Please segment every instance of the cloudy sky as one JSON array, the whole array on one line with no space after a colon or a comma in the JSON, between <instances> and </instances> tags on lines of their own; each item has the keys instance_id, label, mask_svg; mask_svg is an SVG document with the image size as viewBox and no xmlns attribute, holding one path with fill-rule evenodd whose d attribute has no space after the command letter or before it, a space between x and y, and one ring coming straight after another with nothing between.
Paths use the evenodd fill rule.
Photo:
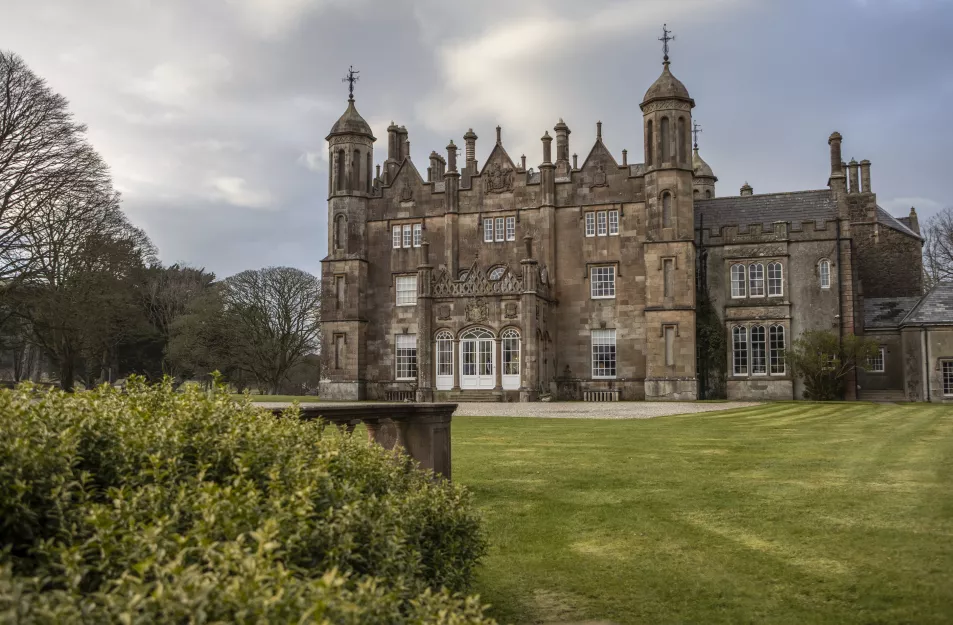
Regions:
<instances>
[{"instance_id":1,"label":"cloudy sky","mask_svg":"<svg viewBox=\"0 0 953 625\"><path fill-rule=\"evenodd\" d=\"M873 187L882 206L899 216L915 205L922 219L953 202L950 150L953 146L953 2L945 0L474 0L465 3L443 0L0 0L0 47L15 52L69 100L77 118L88 124L90 138L109 163L129 217L151 235L164 261L204 266L223 277L247 268L288 264L317 273L326 249L326 133L346 106L347 90L340 80L351 63L361 71L356 104L379 138L374 160L386 158L386 127L391 120L408 127L413 159L423 173L429 153L474 127L481 164L492 146L495 125L502 124L504 145L514 159L525 153L530 166L541 162L540 136L562 116L572 129L570 149L583 159L594 142L596 120L603 120L605 142L617 157L628 147L631 162L642 161L639 101L661 70L661 23L673 30L672 69L696 99L702 153L719 177L719 195L734 195L746 180L760 193L825 187L828 171L827 137L835 129L844 134L844 158L871 159Z\"/></svg>"}]
</instances>

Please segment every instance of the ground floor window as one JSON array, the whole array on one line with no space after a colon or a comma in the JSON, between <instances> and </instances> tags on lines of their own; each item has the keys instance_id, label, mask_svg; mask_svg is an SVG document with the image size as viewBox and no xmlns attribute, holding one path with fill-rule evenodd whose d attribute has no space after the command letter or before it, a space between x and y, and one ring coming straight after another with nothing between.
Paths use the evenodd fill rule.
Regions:
<instances>
[{"instance_id":1,"label":"ground floor window","mask_svg":"<svg viewBox=\"0 0 953 625\"><path fill-rule=\"evenodd\" d=\"M942 363L942 372L943 394L946 396L953 396L953 360L944 360Z\"/></svg>"},{"instance_id":2,"label":"ground floor window","mask_svg":"<svg viewBox=\"0 0 953 625\"><path fill-rule=\"evenodd\" d=\"M396 355L396 380L415 380L417 377L417 358L416 335L402 334L397 335L395 357Z\"/></svg>"},{"instance_id":3,"label":"ground floor window","mask_svg":"<svg viewBox=\"0 0 953 625\"><path fill-rule=\"evenodd\" d=\"M883 373L885 370L885 359L886 347L879 347L875 355L868 359L868 366L869 372L876 373Z\"/></svg>"},{"instance_id":4,"label":"ground floor window","mask_svg":"<svg viewBox=\"0 0 953 625\"><path fill-rule=\"evenodd\" d=\"M764 326L756 325L751 328L751 362L753 375L767 375L766 349L766 335Z\"/></svg>"},{"instance_id":5,"label":"ground floor window","mask_svg":"<svg viewBox=\"0 0 953 625\"><path fill-rule=\"evenodd\" d=\"M616 377L616 332L614 329L610 330L603 329L601 330L593 330L591 335L592 347L592 378L612 378Z\"/></svg>"},{"instance_id":6,"label":"ground floor window","mask_svg":"<svg viewBox=\"0 0 953 625\"><path fill-rule=\"evenodd\" d=\"M443 331L436 336L437 358L437 367L436 376L453 376L453 338L451 332Z\"/></svg>"},{"instance_id":7,"label":"ground floor window","mask_svg":"<svg viewBox=\"0 0 953 625\"><path fill-rule=\"evenodd\" d=\"M747 375L748 369L747 328L740 326L732 328L733 356L733 371L734 375Z\"/></svg>"},{"instance_id":8,"label":"ground floor window","mask_svg":"<svg viewBox=\"0 0 953 625\"><path fill-rule=\"evenodd\" d=\"M782 375L786 372L785 353L785 334L784 327L780 325L772 325L769 329L769 337L770 371L772 375L778 374Z\"/></svg>"},{"instance_id":9,"label":"ground floor window","mask_svg":"<svg viewBox=\"0 0 953 625\"><path fill-rule=\"evenodd\" d=\"M502 333L502 351L503 375L519 375L520 357L520 337L518 332L512 329L508 329Z\"/></svg>"}]
</instances>

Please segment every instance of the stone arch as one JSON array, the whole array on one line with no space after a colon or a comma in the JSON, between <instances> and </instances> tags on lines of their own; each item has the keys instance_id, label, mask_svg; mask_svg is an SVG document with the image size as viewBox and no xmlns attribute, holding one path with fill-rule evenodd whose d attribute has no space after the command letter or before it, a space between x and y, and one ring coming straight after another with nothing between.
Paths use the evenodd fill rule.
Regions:
<instances>
[{"instance_id":1,"label":"stone arch","mask_svg":"<svg viewBox=\"0 0 953 625\"><path fill-rule=\"evenodd\" d=\"M343 214L339 214L335 217L334 224L334 249L344 250L346 247L347 235L346 216Z\"/></svg>"},{"instance_id":2,"label":"stone arch","mask_svg":"<svg viewBox=\"0 0 953 625\"><path fill-rule=\"evenodd\" d=\"M356 191L360 189L361 185L360 183L361 179L360 173L361 161L361 155L359 150L355 148L353 151L351 162L351 181L350 188Z\"/></svg>"},{"instance_id":3,"label":"stone arch","mask_svg":"<svg viewBox=\"0 0 953 625\"><path fill-rule=\"evenodd\" d=\"M686 120L684 116L679 116L677 123L677 144L678 162L683 165L687 163L687 133Z\"/></svg>"},{"instance_id":4,"label":"stone arch","mask_svg":"<svg viewBox=\"0 0 953 625\"><path fill-rule=\"evenodd\" d=\"M662 116L660 124L660 138L661 142L660 157L661 164L668 163L671 159L671 136L670 121L667 116Z\"/></svg>"},{"instance_id":5,"label":"stone arch","mask_svg":"<svg viewBox=\"0 0 953 625\"><path fill-rule=\"evenodd\" d=\"M663 228L670 228L674 227L674 220L673 196L670 191L666 190L661 193L661 220Z\"/></svg>"},{"instance_id":6,"label":"stone arch","mask_svg":"<svg viewBox=\"0 0 953 625\"><path fill-rule=\"evenodd\" d=\"M346 187L345 186L345 150L342 148L336 152L335 174L334 189L337 191L344 191Z\"/></svg>"},{"instance_id":7,"label":"stone arch","mask_svg":"<svg viewBox=\"0 0 953 625\"><path fill-rule=\"evenodd\" d=\"M649 119L646 124L646 137L645 160L646 167L651 167L654 163L653 155L654 157L654 125L653 120Z\"/></svg>"}]
</instances>

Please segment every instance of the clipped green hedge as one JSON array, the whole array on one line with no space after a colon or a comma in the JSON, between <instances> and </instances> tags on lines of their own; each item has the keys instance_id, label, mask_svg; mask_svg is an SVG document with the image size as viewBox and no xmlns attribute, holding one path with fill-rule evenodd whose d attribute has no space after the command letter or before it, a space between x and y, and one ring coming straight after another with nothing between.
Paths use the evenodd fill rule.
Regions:
<instances>
[{"instance_id":1,"label":"clipped green hedge","mask_svg":"<svg viewBox=\"0 0 953 625\"><path fill-rule=\"evenodd\" d=\"M224 389L174 391L169 383L151 387L135 379L122 391L106 387L84 393L38 392L27 385L0 395L0 622L202 623L223 622L438 623L453 624L490 623L477 599L463 596L487 547L467 491L448 482L432 480L406 459L321 424L274 417L245 400L231 399Z\"/></svg>"}]
</instances>

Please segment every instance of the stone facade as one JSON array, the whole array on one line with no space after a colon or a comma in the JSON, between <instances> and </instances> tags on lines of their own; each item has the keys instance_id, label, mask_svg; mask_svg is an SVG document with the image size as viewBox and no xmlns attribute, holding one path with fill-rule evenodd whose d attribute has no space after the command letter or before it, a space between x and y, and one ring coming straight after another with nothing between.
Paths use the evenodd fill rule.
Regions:
<instances>
[{"instance_id":1,"label":"stone facade","mask_svg":"<svg viewBox=\"0 0 953 625\"><path fill-rule=\"evenodd\" d=\"M499 126L494 146L482 167L476 162L476 133L465 133L463 162L458 165L458 147L451 141L444 156L431 152L425 179L411 159L407 129L392 123L388 130L387 160L372 173L374 136L352 101L329 135L328 256L322 261L323 327L321 394L328 399L436 400L470 398L531 401L547 396L557 399L685 400L697 398L696 315L699 292L711 298L729 336L727 394L736 399L789 399L802 393L783 361L783 349L805 329L863 332L863 291L878 297L906 295L919 290L919 236L914 223L896 220L876 205L868 162L849 167L840 160L840 134L830 137L831 174L827 190L757 196L747 184L738 197L716 196L717 178L690 141L694 101L664 62L662 74L642 99L644 162L619 161L604 147L600 122L595 142L581 164L569 156L570 127L561 120L541 138L542 161L535 171L507 155ZM732 343L732 335L744 332L744 359ZM846 184L854 169L863 170L863 186ZM904 263L885 272L883 263Z\"/></svg>"}]
</instances>

